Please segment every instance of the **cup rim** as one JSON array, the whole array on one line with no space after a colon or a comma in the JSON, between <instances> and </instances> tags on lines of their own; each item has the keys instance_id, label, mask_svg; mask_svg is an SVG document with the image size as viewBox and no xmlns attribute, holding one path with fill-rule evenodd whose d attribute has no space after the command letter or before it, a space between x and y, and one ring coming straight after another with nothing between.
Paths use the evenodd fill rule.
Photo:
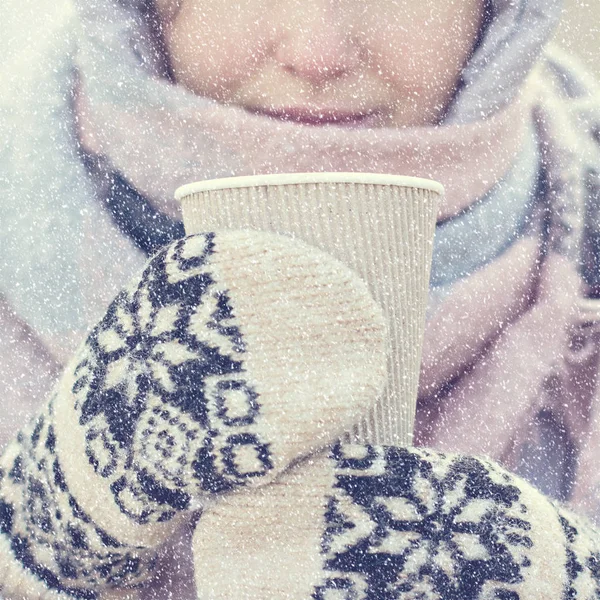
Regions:
<instances>
[{"instance_id":1,"label":"cup rim","mask_svg":"<svg viewBox=\"0 0 600 600\"><path fill-rule=\"evenodd\" d=\"M310 172L306 173L295 173L273 174L242 176L214 179L194 182L183 185L177 188L174 195L177 201L181 201L186 197L196 193L221 189L229 189L270 185L289 185L313 183L359 183L377 185L391 185L399 187L410 187L429 190L440 195L444 195L444 188L442 184L436 181L417 177L386 174L354 172Z\"/></svg>"}]
</instances>

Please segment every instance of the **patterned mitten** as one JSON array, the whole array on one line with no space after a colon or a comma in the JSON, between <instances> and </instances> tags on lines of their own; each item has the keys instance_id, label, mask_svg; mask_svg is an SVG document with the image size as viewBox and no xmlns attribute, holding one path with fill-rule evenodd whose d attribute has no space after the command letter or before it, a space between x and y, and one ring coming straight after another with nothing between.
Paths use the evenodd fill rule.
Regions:
<instances>
[{"instance_id":1,"label":"patterned mitten","mask_svg":"<svg viewBox=\"0 0 600 600\"><path fill-rule=\"evenodd\" d=\"M272 234L243 231L190 236L165 248L148 263L140 277L118 295L65 372L44 412L10 445L0 460L0 591L7 598L94 598L103 590L140 583L151 573L156 548L178 525L186 511L202 506L202 500L244 485L269 482L292 461L329 443L361 418L383 388L385 376L384 317L362 281L340 262L305 244Z\"/></svg>"},{"instance_id":2,"label":"patterned mitten","mask_svg":"<svg viewBox=\"0 0 600 600\"><path fill-rule=\"evenodd\" d=\"M233 494L205 512L194 533L194 561L198 598L205 600L438 600L536 600L595 599L600 597L600 533L580 518L554 504L527 483L488 460L411 448L337 445L329 456L311 457L265 488Z\"/></svg>"}]
</instances>

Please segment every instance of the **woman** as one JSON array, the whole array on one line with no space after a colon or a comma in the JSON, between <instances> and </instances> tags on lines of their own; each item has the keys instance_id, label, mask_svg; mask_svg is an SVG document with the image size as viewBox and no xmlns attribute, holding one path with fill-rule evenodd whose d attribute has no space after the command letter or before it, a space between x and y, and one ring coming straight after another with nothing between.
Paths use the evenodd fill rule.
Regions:
<instances>
[{"instance_id":1,"label":"woman","mask_svg":"<svg viewBox=\"0 0 600 600\"><path fill-rule=\"evenodd\" d=\"M5 406L22 413L3 420L4 439L34 411L87 329L102 315L109 300L151 252L183 233L172 195L176 186L198 179L266 172L354 170L417 175L441 180L448 194L438 222L415 442L438 449L489 455L529 478L543 491L595 516L597 414L595 329L582 297L595 293L598 269L593 251L598 159L595 85L568 57L544 46L560 14L558 2L522 1L401 2L251 1L245 3L159 0L155 3L81 0L32 27L31 40L6 63L10 93L2 95L1 128L6 134L0 183L3 194L2 326L8 333L2 356ZM24 20L30 7L21 3L15 10Z\"/></svg>"}]
</instances>

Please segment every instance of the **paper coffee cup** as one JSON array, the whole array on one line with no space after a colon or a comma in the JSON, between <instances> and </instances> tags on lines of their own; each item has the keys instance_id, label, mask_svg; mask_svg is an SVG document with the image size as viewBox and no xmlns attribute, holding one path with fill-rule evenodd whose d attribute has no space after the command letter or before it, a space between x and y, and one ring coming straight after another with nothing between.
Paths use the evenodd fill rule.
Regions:
<instances>
[{"instance_id":1,"label":"paper coffee cup","mask_svg":"<svg viewBox=\"0 0 600 600\"><path fill-rule=\"evenodd\" d=\"M410 445L412 441L431 261L438 203L443 193L442 184L418 178L364 173L302 173L238 177L193 183L180 187L175 196L181 203L186 234L222 229L250 229L271 231L296 237L329 253L355 270L367 282L374 297L382 306L387 317L389 341L388 382L383 397L378 399L369 415L346 436L347 441L382 444Z\"/></svg>"}]
</instances>

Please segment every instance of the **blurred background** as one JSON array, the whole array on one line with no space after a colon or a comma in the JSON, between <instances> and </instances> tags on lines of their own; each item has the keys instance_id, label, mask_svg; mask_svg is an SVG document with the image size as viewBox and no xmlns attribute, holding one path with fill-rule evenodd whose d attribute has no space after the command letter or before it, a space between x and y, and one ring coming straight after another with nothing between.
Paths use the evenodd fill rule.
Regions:
<instances>
[{"instance_id":1,"label":"blurred background","mask_svg":"<svg viewBox=\"0 0 600 600\"><path fill-rule=\"evenodd\" d=\"M565 12L562 23L557 32L555 39L565 48L578 55L589 68L600 78L600 0L565 0Z\"/></svg>"}]
</instances>

